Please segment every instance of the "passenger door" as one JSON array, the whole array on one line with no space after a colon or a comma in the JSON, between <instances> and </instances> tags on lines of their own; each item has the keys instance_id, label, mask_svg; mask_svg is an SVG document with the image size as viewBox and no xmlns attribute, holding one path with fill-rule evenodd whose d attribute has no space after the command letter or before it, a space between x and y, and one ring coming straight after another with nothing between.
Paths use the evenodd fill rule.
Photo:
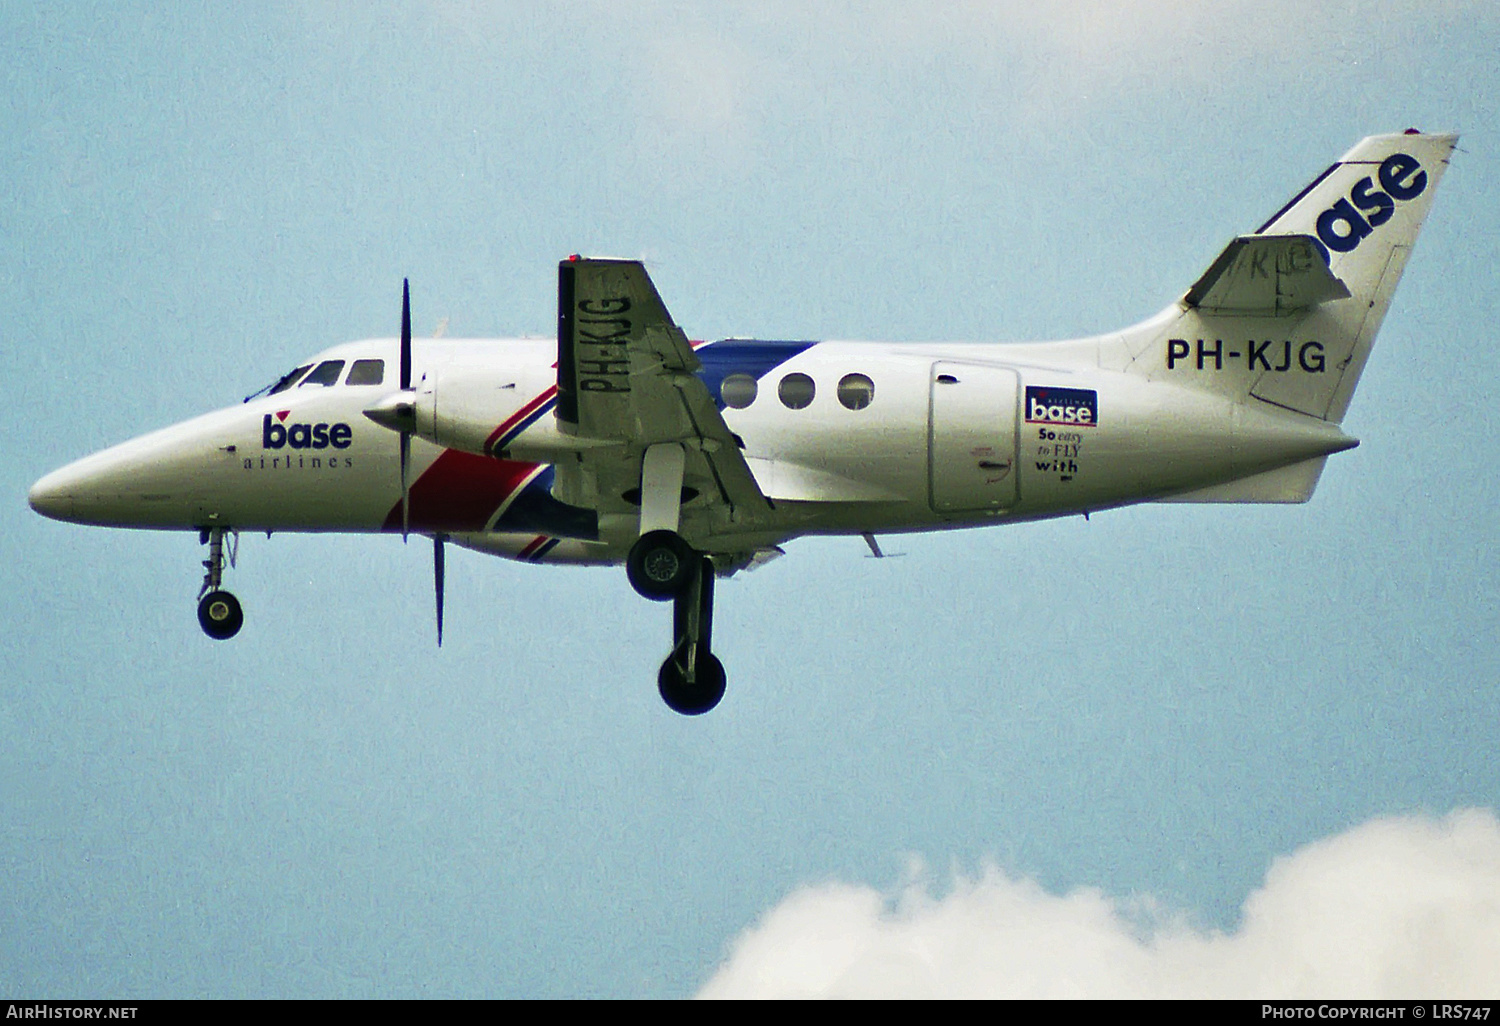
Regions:
<instances>
[{"instance_id":1,"label":"passenger door","mask_svg":"<svg viewBox=\"0 0 1500 1026\"><path fill-rule=\"evenodd\" d=\"M941 362L932 364L930 390L929 461L931 507L938 512L1002 510L1017 501L1017 373L1011 369L979 364Z\"/></svg>"}]
</instances>

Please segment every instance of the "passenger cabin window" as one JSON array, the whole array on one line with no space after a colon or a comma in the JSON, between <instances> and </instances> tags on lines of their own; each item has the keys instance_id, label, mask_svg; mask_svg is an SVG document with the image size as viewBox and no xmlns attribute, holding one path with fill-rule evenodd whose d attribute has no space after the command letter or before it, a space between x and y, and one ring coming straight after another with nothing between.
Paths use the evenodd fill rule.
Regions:
<instances>
[{"instance_id":1,"label":"passenger cabin window","mask_svg":"<svg viewBox=\"0 0 1500 1026\"><path fill-rule=\"evenodd\" d=\"M861 373L851 373L843 377L838 383L837 394L839 402L849 410L860 410L868 407L873 400L874 384L871 378Z\"/></svg>"},{"instance_id":2,"label":"passenger cabin window","mask_svg":"<svg viewBox=\"0 0 1500 1026\"><path fill-rule=\"evenodd\" d=\"M321 363L300 383L299 387L310 385L332 386L336 384L346 361L340 360L329 360Z\"/></svg>"},{"instance_id":3,"label":"passenger cabin window","mask_svg":"<svg viewBox=\"0 0 1500 1026\"><path fill-rule=\"evenodd\" d=\"M377 359L367 359L354 361L345 384L350 385L380 385L383 381L383 360Z\"/></svg>"},{"instance_id":4,"label":"passenger cabin window","mask_svg":"<svg viewBox=\"0 0 1500 1026\"><path fill-rule=\"evenodd\" d=\"M811 376L798 372L786 375L779 384L778 393L780 400L787 408L795 410L803 409L810 405L815 395L815 384Z\"/></svg>"},{"instance_id":5,"label":"passenger cabin window","mask_svg":"<svg viewBox=\"0 0 1500 1026\"><path fill-rule=\"evenodd\" d=\"M742 409L752 405L758 393L758 384L755 378L745 373L734 373L725 377L720 386L721 397L726 405L735 409Z\"/></svg>"}]
</instances>

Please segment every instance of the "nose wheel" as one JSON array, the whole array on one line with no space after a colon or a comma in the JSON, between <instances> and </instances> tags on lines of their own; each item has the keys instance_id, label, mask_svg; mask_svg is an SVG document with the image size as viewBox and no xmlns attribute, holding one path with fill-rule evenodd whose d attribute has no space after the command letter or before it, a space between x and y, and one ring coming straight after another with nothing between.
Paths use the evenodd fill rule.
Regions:
<instances>
[{"instance_id":1,"label":"nose wheel","mask_svg":"<svg viewBox=\"0 0 1500 1026\"><path fill-rule=\"evenodd\" d=\"M243 624L243 611L238 599L228 591L214 590L204 595L198 605L198 620L205 634L216 640L226 640L234 636L240 629Z\"/></svg>"},{"instance_id":2,"label":"nose wheel","mask_svg":"<svg viewBox=\"0 0 1500 1026\"><path fill-rule=\"evenodd\" d=\"M224 528L217 527L202 531L201 539L209 545L209 558L202 562L206 572L201 589L197 612L199 623L206 635L216 640L226 640L237 634L243 624L243 611L237 597L222 588L222 580L225 563ZM229 551L228 562L232 567L237 551L237 533Z\"/></svg>"}]
</instances>

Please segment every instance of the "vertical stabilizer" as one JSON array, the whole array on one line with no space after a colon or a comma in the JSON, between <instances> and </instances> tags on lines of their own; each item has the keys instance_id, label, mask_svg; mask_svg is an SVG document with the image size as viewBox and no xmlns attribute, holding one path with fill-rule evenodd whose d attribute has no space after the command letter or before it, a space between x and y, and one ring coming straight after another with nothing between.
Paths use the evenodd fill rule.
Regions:
<instances>
[{"instance_id":1,"label":"vertical stabilizer","mask_svg":"<svg viewBox=\"0 0 1500 1026\"><path fill-rule=\"evenodd\" d=\"M1252 234L1235 240L1179 302L1176 314L1155 320L1127 343L1133 355L1131 369L1151 378L1231 396L1240 401L1260 401L1338 424L1342 419L1456 142L1457 136L1410 133L1365 138Z\"/></svg>"}]
</instances>

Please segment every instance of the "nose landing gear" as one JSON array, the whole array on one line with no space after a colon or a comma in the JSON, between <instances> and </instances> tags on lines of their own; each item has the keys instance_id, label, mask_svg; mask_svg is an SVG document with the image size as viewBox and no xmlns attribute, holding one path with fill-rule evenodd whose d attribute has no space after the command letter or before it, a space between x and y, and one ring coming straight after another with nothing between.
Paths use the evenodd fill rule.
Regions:
<instances>
[{"instance_id":1,"label":"nose landing gear","mask_svg":"<svg viewBox=\"0 0 1500 1026\"><path fill-rule=\"evenodd\" d=\"M224 528L214 527L201 532L200 540L209 544L209 558L203 561L206 572L199 595L198 620L205 634L216 640L226 640L234 636L243 625L243 610L237 598L221 588L225 559L223 540ZM236 534L229 553L229 564L234 565L238 535Z\"/></svg>"}]
</instances>

